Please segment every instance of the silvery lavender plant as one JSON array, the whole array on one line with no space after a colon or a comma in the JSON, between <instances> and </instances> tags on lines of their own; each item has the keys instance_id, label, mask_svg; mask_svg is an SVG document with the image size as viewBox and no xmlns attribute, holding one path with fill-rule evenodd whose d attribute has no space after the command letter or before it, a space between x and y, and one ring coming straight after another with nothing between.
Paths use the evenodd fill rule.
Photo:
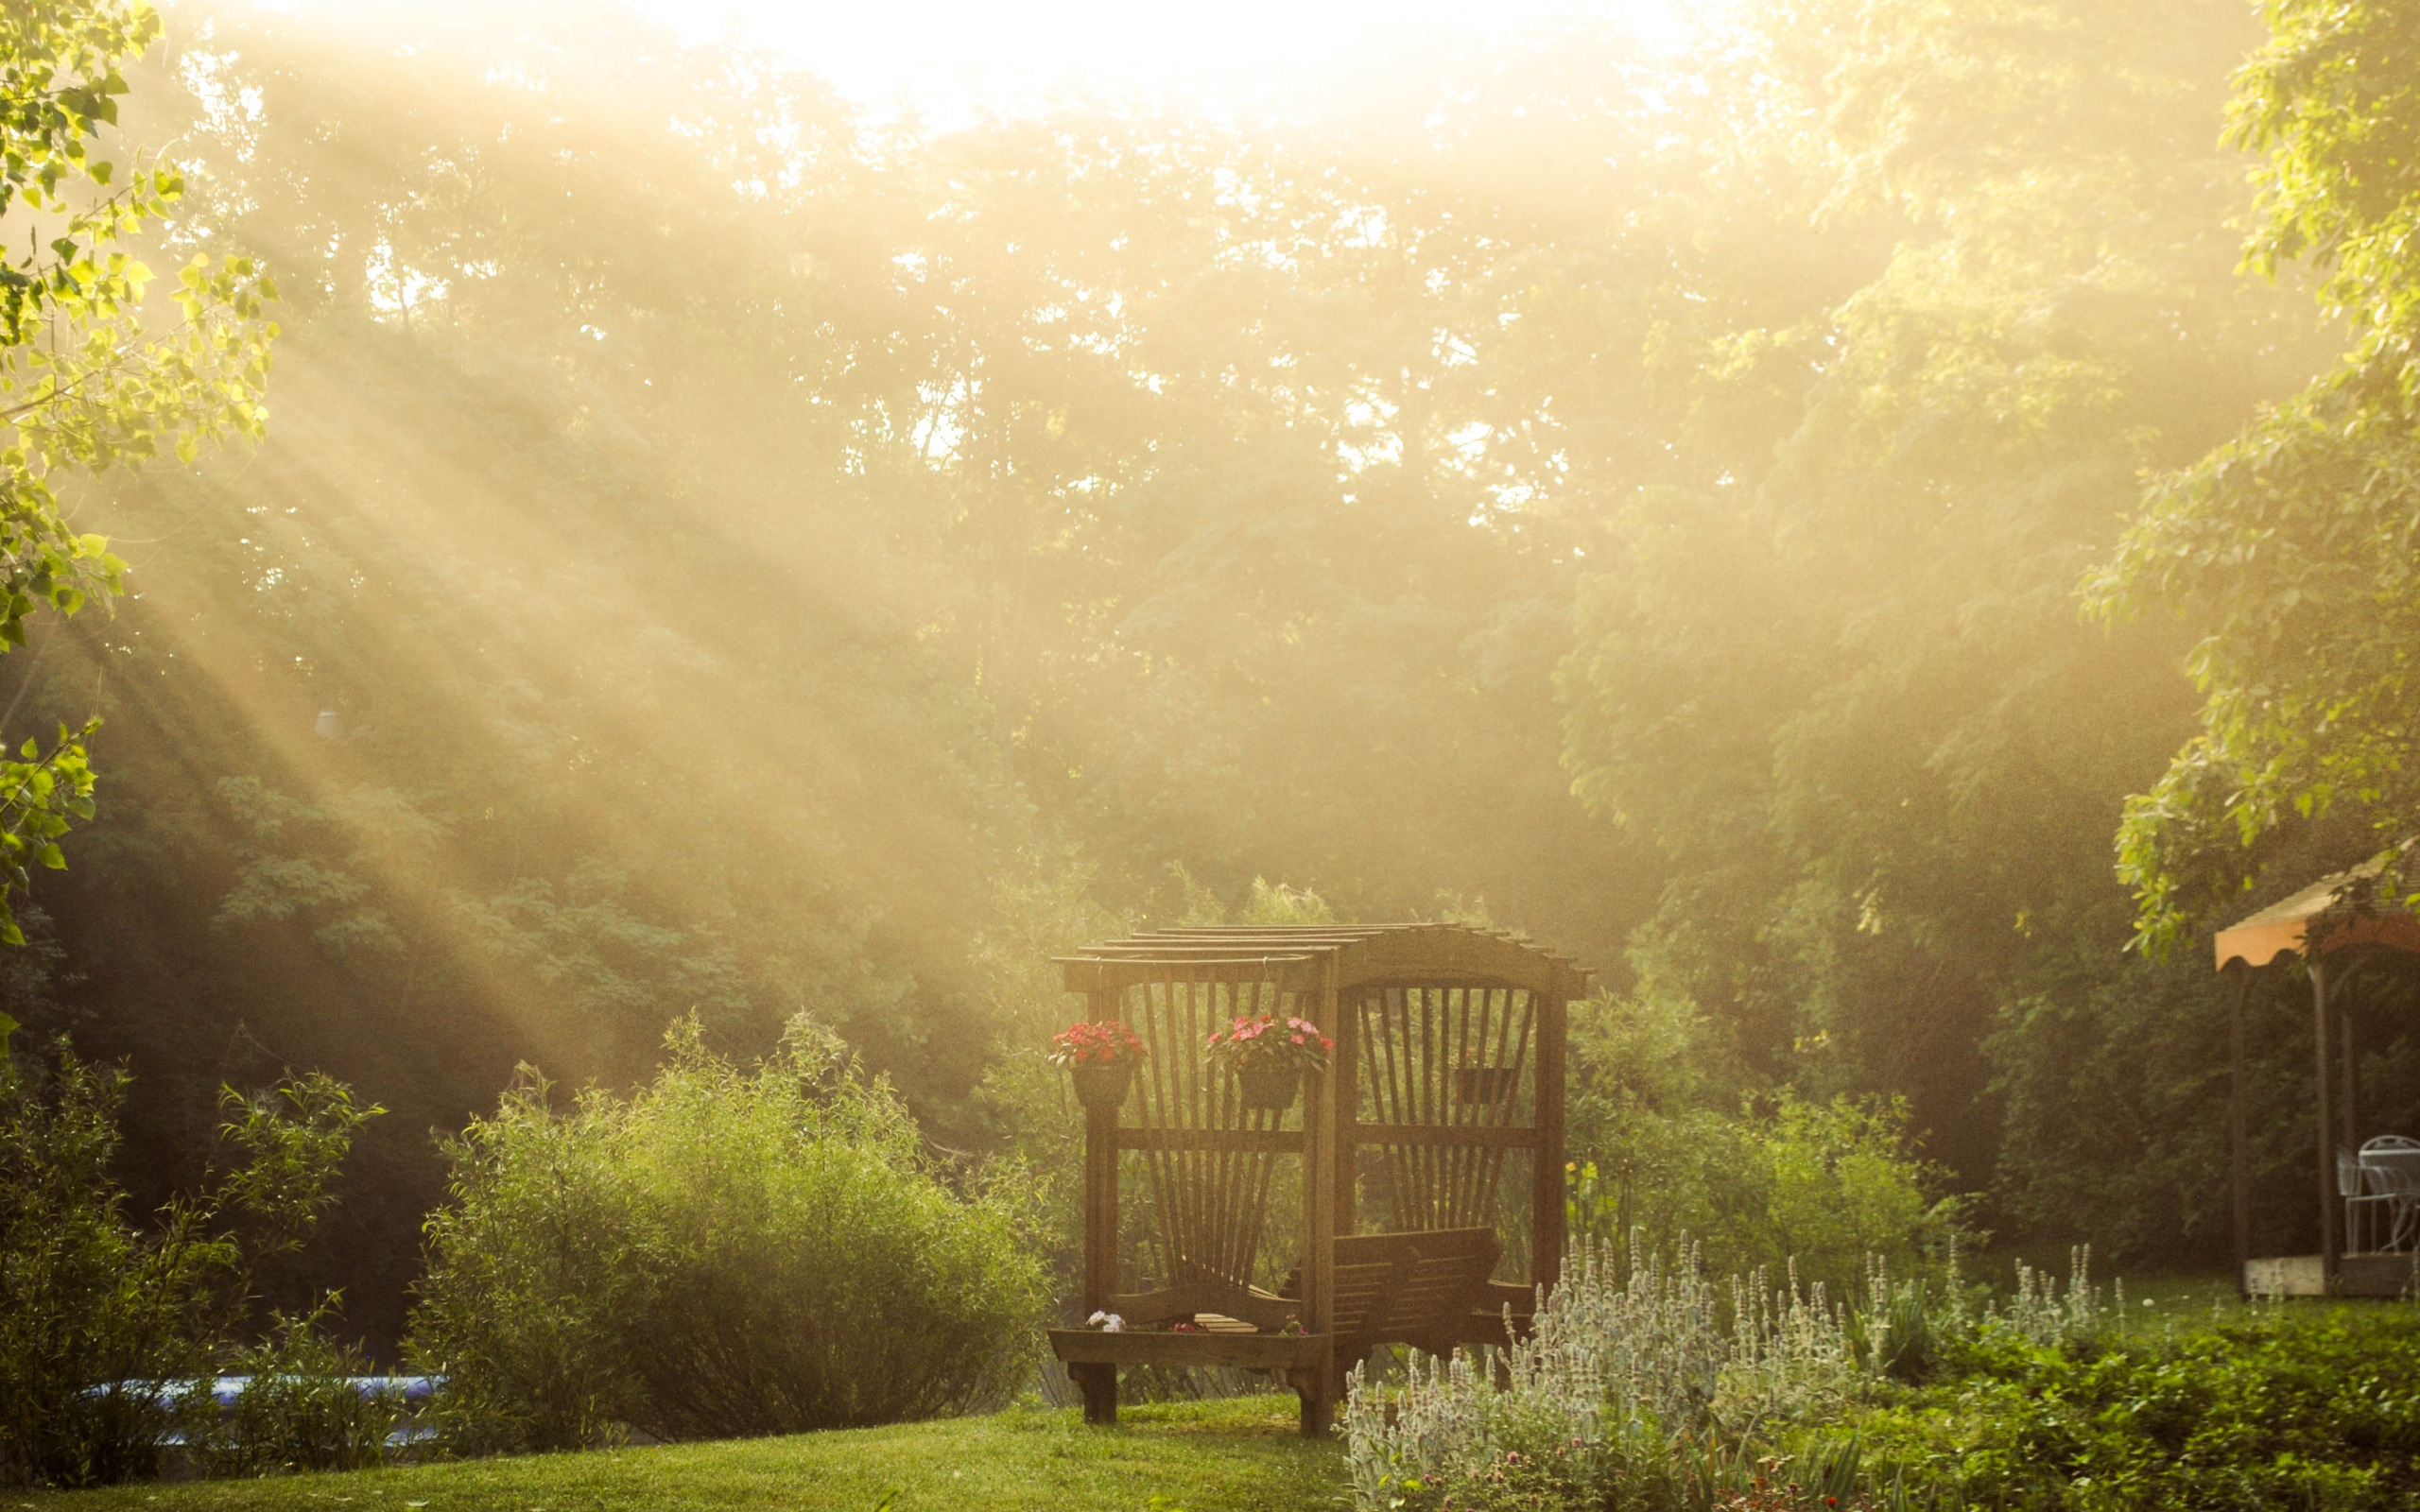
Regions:
<instances>
[{"instance_id":1,"label":"silvery lavender plant","mask_svg":"<svg viewBox=\"0 0 2420 1512\"><path fill-rule=\"evenodd\" d=\"M1412 1358L1404 1384L1389 1392L1356 1367L1344 1410L1349 1467L1357 1505L1364 1511L1439 1504L1456 1485L1477 1482L1522 1457L1548 1461L1557 1480L1586 1486L1604 1505L1664 1509L1679 1502L1693 1463L1776 1420L1799 1418L1845 1400L1860 1371L1839 1315L1817 1289L1772 1292L1760 1273L1733 1284L1728 1321L1693 1246L1668 1263L1634 1240L1630 1276L1616 1282L1607 1247L1582 1242L1562 1281L1542 1302L1531 1335L1475 1361Z\"/></svg>"}]
</instances>

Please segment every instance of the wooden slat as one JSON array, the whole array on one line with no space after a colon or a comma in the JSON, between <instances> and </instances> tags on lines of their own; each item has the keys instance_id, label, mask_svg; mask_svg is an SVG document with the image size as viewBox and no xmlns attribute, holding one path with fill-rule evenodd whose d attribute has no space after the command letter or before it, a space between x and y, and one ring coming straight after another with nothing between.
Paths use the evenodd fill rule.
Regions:
<instances>
[{"instance_id":1,"label":"wooden slat","mask_svg":"<svg viewBox=\"0 0 2420 1512\"><path fill-rule=\"evenodd\" d=\"M1248 1326L1275 1331L1284 1327L1289 1318L1303 1321L1302 1304L1294 1298L1219 1280L1196 1279L1150 1293L1114 1296L1101 1309L1120 1315L1129 1326L1153 1324L1214 1314L1243 1321Z\"/></svg>"},{"instance_id":2,"label":"wooden slat","mask_svg":"<svg viewBox=\"0 0 2420 1512\"><path fill-rule=\"evenodd\" d=\"M1201 956L1181 953L1171 956L1106 957L1090 955L1057 956L1051 959L1063 968L1063 986L1069 992L1115 991L1167 980L1172 969L1191 972L1198 981L1262 981L1273 972L1289 977L1319 958L1309 954L1290 953L1245 956L1227 954Z\"/></svg>"},{"instance_id":3,"label":"wooden slat","mask_svg":"<svg viewBox=\"0 0 2420 1512\"><path fill-rule=\"evenodd\" d=\"M1048 1336L1055 1354L1064 1363L1141 1364L1170 1366L1223 1366L1242 1368L1290 1369L1315 1367L1329 1349L1327 1335L1242 1334L1223 1332L1193 1333L1151 1332L1104 1332L1088 1330L1051 1330Z\"/></svg>"},{"instance_id":4,"label":"wooden slat","mask_svg":"<svg viewBox=\"0 0 2420 1512\"><path fill-rule=\"evenodd\" d=\"M1340 1138L1353 1143L1415 1146L1470 1146L1487 1148L1533 1148L1539 1143L1539 1131L1532 1127L1473 1125L1356 1124L1341 1131Z\"/></svg>"},{"instance_id":5,"label":"wooden slat","mask_svg":"<svg viewBox=\"0 0 2420 1512\"><path fill-rule=\"evenodd\" d=\"M1530 1235L1530 1280L1550 1287L1560 1280L1565 1234L1564 1184L1566 1004L1559 992L1538 1003L1535 1015L1537 1048L1535 1078L1539 1142L1533 1159Z\"/></svg>"}]
</instances>

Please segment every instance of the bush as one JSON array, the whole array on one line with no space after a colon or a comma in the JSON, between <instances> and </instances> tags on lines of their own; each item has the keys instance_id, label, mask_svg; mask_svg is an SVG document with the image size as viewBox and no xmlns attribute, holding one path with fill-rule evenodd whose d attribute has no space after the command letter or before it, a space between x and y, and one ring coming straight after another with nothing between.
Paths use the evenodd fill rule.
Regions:
<instances>
[{"instance_id":1,"label":"bush","mask_svg":"<svg viewBox=\"0 0 2420 1512\"><path fill-rule=\"evenodd\" d=\"M1842 1298L1861 1289L1866 1260L1878 1257L1902 1276L1937 1269L1964 1236L1965 1198L1941 1194L1947 1174L1918 1157L1903 1100L1806 1100L1788 1089L1756 1096L1707 1084L1703 1067L1721 1060L1706 1021L1685 1005L1645 992L1628 997L1602 995L1574 1007L1569 1125L1572 1230L1612 1246L1616 1269L1627 1268L1630 1233L1691 1234L1719 1274L1793 1273Z\"/></svg>"},{"instance_id":2,"label":"bush","mask_svg":"<svg viewBox=\"0 0 2420 1512\"><path fill-rule=\"evenodd\" d=\"M211 1371L215 1343L228 1324L226 1286L238 1260L233 1245L210 1233L204 1210L187 1204L167 1209L159 1231L143 1235L123 1215L124 1197L109 1172L120 1140L116 1120L127 1078L78 1060L61 1043L48 1068L25 1067L0 1055L0 1482L77 1486L155 1473L164 1437L180 1429L184 1400L170 1385Z\"/></svg>"},{"instance_id":3,"label":"bush","mask_svg":"<svg viewBox=\"0 0 2420 1512\"><path fill-rule=\"evenodd\" d=\"M216 1190L169 1204L147 1233L126 1220L123 1194L111 1174L127 1076L79 1061L61 1040L48 1067L26 1066L0 1052L0 1483L86 1486L155 1473L169 1437L208 1432L216 1403L189 1383L212 1376L249 1308L249 1270L261 1254L293 1248L329 1200L329 1184L357 1125L379 1109L355 1109L343 1084L314 1074L257 1099L226 1093L231 1119L221 1131L244 1157Z\"/></svg>"},{"instance_id":4,"label":"bush","mask_svg":"<svg viewBox=\"0 0 2420 1512\"><path fill-rule=\"evenodd\" d=\"M458 1452L558 1448L608 1441L625 1425L666 1439L786 1433L932 1416L998 1400L1021 1382L1045 1297L1044 1277L1027 1244L1031 1203L1007 1175L972 1195L955 1194L925 1155L910 1117L887 1086L846 1071L830 1036L801 1018L773 1057L745 1073L702 1050L694 1020L674 1025L668 1064L652 1084L626 1100L592 1090L560 1114L533 1074L448 1146L452 1201L429 1222L429 1266L412 1319L410 1351L420 1367L448 1378L430 1409L444 1443Z\"/></svg>"},{"instance_id":5,"label":"bush","mask_svg":"<svg viewBox=\"0 0 2420 1512\"><path fill-rule=\"evenodd\" d=\"M2394 1512L2420 1504L2420 1312L2402 1303L2246 1311L2219 1321L2147 1330L2103 1305L2082 1268L2065 1287L2020 1265L2015 1294L1984 1305L1958 1282L1892 1281L1878 1266L1855 1312L1737 1283L1726 1298L1693 1263L1641 1263L1619 1286L1590 1245L1540 1315L1536 1334L1492 1363L1416 1361L1406 1384L1389 1391L1356 1374L1344 1414L1355 1503L1364 1512L1468 1512L1516 1507L1582 1512L1772 1512L2022 1509L2037 1512L2253 1512L2293 1505L2340 1512Z\"/></svg>"},{"instance_id":6,"label":"bush","mask_svg":"<svg viewBox=\"0 0 2420 1512\"><path fill-rule=\"evenodd\" d=\"M2322 1507L2333 1512L2388 1512L2420 1503L2420 1312L2405 1305L2258 1311L2218 1325L2176 1332L2102 1330L2045 1347L2005 1331L1986 1337L1953 1378L1862 1415L1854 1425L1868 1455L1893 1464L1947 1506L2019 1506L2055 1512L2123 1507L2147 1512L2261 1512L2273 1507Z\"/></svg>"},{"instance_id":7,"label":"bush","mask_svg":"<svg viewBox=\"0 0 2420 1512\"><path fill-rule=\"evenodd\" d=\"M400 1391L390 1387L366 1389L361 1383L374 1368L358 1349L342 1345L324 1334L323 1326L335 1309L332 1297L315 1313L301 1316L274 1314L268 1337L234 1357L233 1373L248 1378L230 1410L192 1439L208 1474L226 1476L258 1476L281 1472L365 1469L383 1463L404 1402Z\"/></svg>"}]
</instances>

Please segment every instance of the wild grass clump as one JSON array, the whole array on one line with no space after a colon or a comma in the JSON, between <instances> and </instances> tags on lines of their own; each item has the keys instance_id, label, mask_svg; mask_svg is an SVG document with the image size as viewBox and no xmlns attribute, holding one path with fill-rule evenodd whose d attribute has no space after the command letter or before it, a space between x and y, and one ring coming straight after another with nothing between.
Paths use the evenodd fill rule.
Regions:
<instances>
[{"instance_id":1,"label":"wild grass clump","mask_svg":"<svg viewBox=\"0 0 2420 1512\"><path fill-rule=\"evenodd\" d=\"M420 1368L447 1377L429 1412L445 1446L461 1452L567 1448L610 1441L631 1428L664 1440L776 1434L931 1417L996 1400L1021 1383L1046 1291L1028 1239L1033 1204L1011 1170L969 1192L955 1191L925 1151L906 1108L885 1084L856 1075L829 1034L800 1019L772 1057L746 1072L704 1051L693 1022L674 1025L669 1062L652 1084L626 1099L592 1090L561 1113L533 1074L449 1145L452 1200L428 1222L430 1262L412 1323L411 1351Z\"/></svg>"}]
</instances>

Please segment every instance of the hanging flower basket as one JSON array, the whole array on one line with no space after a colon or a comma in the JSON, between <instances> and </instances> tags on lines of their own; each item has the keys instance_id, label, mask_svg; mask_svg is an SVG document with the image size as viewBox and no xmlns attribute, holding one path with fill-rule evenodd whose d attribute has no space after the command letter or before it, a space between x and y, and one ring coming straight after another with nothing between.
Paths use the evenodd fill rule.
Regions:
<instances>
[{"instance_id":1,"label":"hanging flower basket","mask_svg":"<svg viewBox=\"0 0 2420 1512\"><path fill-rule=\"evenodd\" d=\"M1144 1055L1143 1043L1127 1024L1112 1022L1076 1023L1055 1036L1048 1060L1068 1070L1079 1100L1086 1108L1115 1108L1123 1104L1132 1086L1134 1071Z\"/></svg>"},{"instance_id":2,"label":"hanging flower basket","mask_svg":"<svg viewBox=\"0 0 2420 1512\"><path fill-rule=\"evenodd\" d=\"M1108 1062L1085 1063L1070 1066L1070 1072L1077 1098L1085 1108L1116 1108L1123 1104L1132 1087L1136 1061L1128 1058Z\"/></svg>"},{"instance_id":3,"label":"hanging flower basket","mask_svg":"<svg viewBox=\"0 0 2420 1512\"><path fill-rule=\"evenodd\" d=\"M1295 1065L1272 1063L1258 1066L1245 1065L1237 1071L1243 1104L1249 1109L1281 1111L1292 1106L1299 1094L1302 1069Z\"/></svg>"},{"instance_id":4,"label":"hanging flower basket","mask_svg":"<svg viewBox=\"0 0 2420 1512\"><path fill-rule=\"evenodd\" d=\"M1207 1048L1213 1063L1225 1065L1235 1075L1246 1108L1277 1111L1292 1106L1298 1095L1304 1072L1323 1070L1333 1042L1310 1022L1295 1016L1280 1021L1272 1014L1235 1019L1228 1029L1211 1034Z\"/></svg>"}]
</instances>

